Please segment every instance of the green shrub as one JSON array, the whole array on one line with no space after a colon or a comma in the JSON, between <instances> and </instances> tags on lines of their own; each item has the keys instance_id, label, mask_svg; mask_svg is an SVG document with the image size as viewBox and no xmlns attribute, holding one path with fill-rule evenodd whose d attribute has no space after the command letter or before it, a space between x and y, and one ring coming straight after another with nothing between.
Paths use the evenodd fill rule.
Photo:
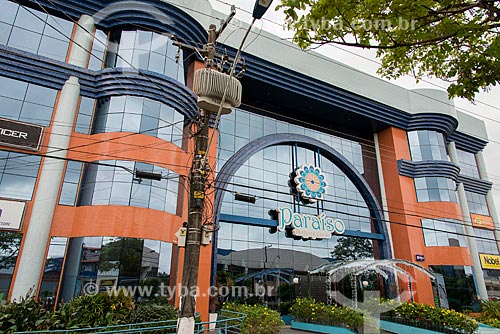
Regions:
<instances>
[{"instance_id":1,"label":"green shrub","mask_svg":"<svg viewBox=\"0 0 500 334\"><path fill-rule=\"evenodd\" d=\"M279 313L262 305L251 305L231 303L223 303L223 309L243 313L247 315L241 327L240 332L242 334L277 334L281 333L281 328L284 324Z\"/></svg>"},{"instance_id":2,"label":"green shrub","mask_svg":"<svg viewBox=\"0 0 500 334\"><path fill-rule=\"evenodd\" d=\"M130 323L138 323L149 322L164 321L173 320L177 319L177 309L169 304L160 304L153 302L148 302L143 304L138 304L135 309L131 312L130 319Z\"/></svg>"},{"instance_id":3,"label":"green shrub","mask_svg":"<svg viewBox=\"0 0 500 334\"><path fill-rule=\"evenodd\" d=\"M65 304L57 311L55 316L57 320L57 328L62 328L66 329L95 327L116 325L128 323L131 313L134 308L134 304L131 298L122 293L115 294L100 293L91 297L90 295L77 297Z\"/></svg>"},{"instance_id":4,"label":"green shrub","mask_svg":"<svg viewBox=\"0 0 500 334\"><path fill-rule=\"evenodd\" d=\"M491 300L487 301L483 301L481 304L481 314L478 320L490 326L500 328L500 301L496 300Z\"/></svg>"},{"instance_id":5,"label":"green shrub","mask_svg":"<svg viewBox=\"0 0 500 334\"><path fill-rule=\"evenodd\" d=\"M327 305L312 298L297 298L297 299L290 309L290 313L294 316L297 321L340 327L347 328L357 332L359 332L363 325L363 315L360 313L346 307L334 305Z\"/></svg>"},{"instance_id":6,"label":"green shrub","mask_svg":"<svg viewBox=\"0 0 500 334\"><path fill-rule=\"evenodd\" d=\"M411 321L412 326L426 328L430 326L440 327L471 334L475 332L478 327L478 325L476 321L463 314L453 310L443 309L429 305L414 303L404 303L391 312L395 318Z\"/></svg>"},{"instance_id":7,"label":"green shrub","mask_svg":"<svg viewBox=\"0 0 500 334\"><path fill-rule=\"evenodd\" d=\"M30 331L50 329L52 325L54 314L53 312L45 310L44 305L33 298L28 297L22 299L17 303L11 303L1 306L0 311L0 333L11 333L17 331Z\"/></svg>"}]
</instances>

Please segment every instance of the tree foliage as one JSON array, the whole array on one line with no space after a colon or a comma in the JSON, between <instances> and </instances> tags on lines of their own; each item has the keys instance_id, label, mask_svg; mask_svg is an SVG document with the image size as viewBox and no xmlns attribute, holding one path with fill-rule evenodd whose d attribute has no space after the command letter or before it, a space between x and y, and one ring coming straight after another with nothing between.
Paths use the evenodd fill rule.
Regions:
<instances>
[{"instance_id":1,"label":"tree foliage","mask_svg":"<svg viewBox=\"0 0 500 334\"><path fill-rule=\"evenodd\" d=\"M396 78L406 74L413 74L418 79L425 75L436 77L451 83L448 89L449 97L464 97L472 101L480 89L487 89L500 83L500 0L419 0L415 1L399 0L283 0L279 8L283 8L286 16L286 27L296 32L293 39L302 49L329 43L366 48L377 48L377 57L382 60L378 73L388 78Z\"/></svg>"},{"instance_id":2,"label":"tree foliage","mask_svg":"<svg viewBox=\"0 0 500 334\"><path fill-rule=\"evenodd\" d=\"M365 239L349 237L340 237L337 244L334 248L331 253L332 258L338 261L352 261L364 259L373 257L373 249L372 245L369 240Z\"/></svg>"},{"instance_id":3,"label":"tree foliage","mask_svg":"<svg viewBox=\"0 0 500 334\"><path fill-rule=\"evenodd\" d=\"M13 232L0 232L0 269L9 269L15 266L16 261L20 246L22 234Z\"/></svg>"}]
</instances>

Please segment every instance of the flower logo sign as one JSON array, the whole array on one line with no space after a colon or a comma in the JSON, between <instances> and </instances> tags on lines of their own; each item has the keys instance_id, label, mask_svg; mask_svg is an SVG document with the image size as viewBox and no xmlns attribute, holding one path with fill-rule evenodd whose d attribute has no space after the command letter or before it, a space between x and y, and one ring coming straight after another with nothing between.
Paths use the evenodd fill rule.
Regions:
<instances>
[{"instance_id":1,"label":"flower logo sign","mask_svg":"<svg viewBox=\"0 0 500 334\"><path fill-rule=\"evenodd\" d=\"M325 177L320 168L312 165L303 165L295 170L295 174L294 181L296 185L296 191L300 194L301 198L308 201L313 203L319 200L323 200L327 190L327 184L325 180Z\"/></svg>"}]
</instances>

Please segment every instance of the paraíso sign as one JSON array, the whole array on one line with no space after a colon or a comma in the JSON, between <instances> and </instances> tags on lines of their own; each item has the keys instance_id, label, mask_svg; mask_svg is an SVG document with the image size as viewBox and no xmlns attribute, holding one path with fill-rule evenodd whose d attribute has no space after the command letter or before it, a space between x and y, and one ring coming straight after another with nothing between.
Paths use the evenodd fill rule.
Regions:
<instances>
[{"instance_id":1,"label":"para\u00edso sign","mask_svg":"<svg viewBox=\"0 0 500 334\"><path fill-rule=\"evenodd\" d=\"M345 225L341 220L327 217L325 213L322 213L317 216L308 214L301 214L293 212L290 208L282 208L277 209L278 215L278 231L284 231L287 226L291 226L293 235L301 237L305 239L330 239L333 233L334 234L342 235L345 231Z\"/></svg>"}]
</instances>

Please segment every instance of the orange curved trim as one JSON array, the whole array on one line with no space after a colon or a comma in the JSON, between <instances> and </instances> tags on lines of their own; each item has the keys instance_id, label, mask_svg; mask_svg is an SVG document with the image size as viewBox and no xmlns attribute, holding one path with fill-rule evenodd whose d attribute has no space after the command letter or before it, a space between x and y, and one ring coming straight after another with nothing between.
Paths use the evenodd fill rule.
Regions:
<instances>
[{"instance_id":1,"label":"orange curved trim","mask_svg":"<svg viewBox=\"0 0 500 334\"><path fill-rule=\"evenodd\" d=\"M92 135L86 135L73 132L67 157L71 159L76 159L90 162L101 160L125 160L145 162L169 169L181 175L187 176L191 165L191 156L180 148L172 143L149 135L120 132L104 133Z\"/></svg>"},{"instance_id":2,"label":"orange curved trim","mask_svg":"<svg viewBox=\"0 0 500 334\"><path fill-rule=\"evenodd\" d=\"M58 205L55 212L51 230L51 236L70 237L107 236L138 238L142 238L177 243L177 238L175 234L182 224L183 218L169 213L146 208L119 206L90 206L74 207Z\"/></svg>"}]
</instances>

